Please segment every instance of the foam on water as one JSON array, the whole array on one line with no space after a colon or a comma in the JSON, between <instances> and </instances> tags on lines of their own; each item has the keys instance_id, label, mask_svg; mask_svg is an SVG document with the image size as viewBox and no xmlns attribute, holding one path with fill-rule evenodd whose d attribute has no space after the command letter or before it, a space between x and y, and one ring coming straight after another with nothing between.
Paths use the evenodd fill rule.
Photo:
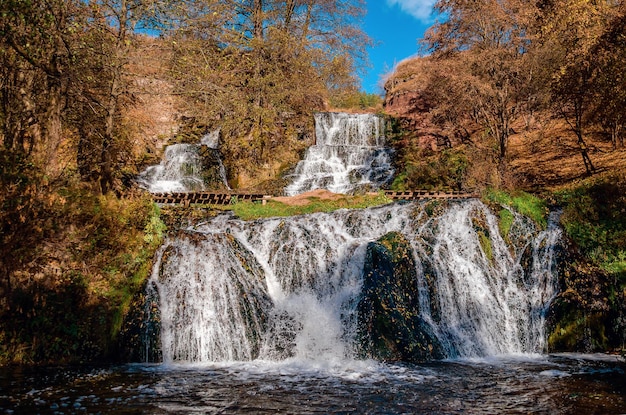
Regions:
<instances>
[{"instance_id":1,"label":"foam on water","mask_svg":"<svg viewBox=\"0 0 626 415\"><path fill-rule=\"evenodd\" d=\"M0 412L10 414L57 413L126 413L130 411L144 413L240 413L270 414L281 413L316 414L321 413L392 414L415 413L443 414L458 413L549 413L553 414L594 413L620 414L626 412L626 393L623 388L624 362L573 356L549 355L539 359L488 359L483 362L442 361L423 365L400 365L355 360L342 366L314 364L292 359L277 361L223 362L115 365L104 370L85 366L59 367L9 367L0 373Z\"/></svg>"}]
</instances>

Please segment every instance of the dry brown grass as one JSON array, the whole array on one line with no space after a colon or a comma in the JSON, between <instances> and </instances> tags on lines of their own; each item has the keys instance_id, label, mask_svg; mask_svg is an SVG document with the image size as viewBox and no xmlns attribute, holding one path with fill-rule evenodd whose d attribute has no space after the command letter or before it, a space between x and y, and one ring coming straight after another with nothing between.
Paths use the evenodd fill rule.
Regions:
<instances>
[{"instance_id":1,"label":"dry brown grass","mask_svg":"<svg viewBox=\"0 0 626 415\"><path fill-rule=\"evenodd\" d=\"M516 179L518 186L531 191L554 191L568 184L587 177L581 154L574 135L564 122L560 120L553 120L548 122L543 126L532 131L515 134L511 138L509 148L509 157L511 169ZM611 143L603 139L597 134L590 134L586 137L590 156L598 175L626 170L626 148L620 147L613 149Z\"/></svg>"},{"instance_id":2,"label":"dry brown grass","mask_svg":"<svg viewBox=\"0 0 626 415\"><path fill-rule=\"evenodd\" d=\"M333 193L327 190L321 189L317 189L294 196L275 197L271 199L291 206L302 206L306 205L310 203L312 199L324 200L338 200L346 196L344 195Z\"/></svg>"}]
</instances>

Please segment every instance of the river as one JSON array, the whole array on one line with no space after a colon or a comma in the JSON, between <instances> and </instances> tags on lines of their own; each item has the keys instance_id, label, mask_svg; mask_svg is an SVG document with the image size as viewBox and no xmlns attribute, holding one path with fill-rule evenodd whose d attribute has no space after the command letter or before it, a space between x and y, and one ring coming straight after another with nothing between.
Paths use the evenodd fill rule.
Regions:
<instances>
[{"instance_id":1,"label":"river","mask_svg":"<svg viewBox=\"0 0 626 415\"><path fill-rule=\"evenodd\" d=\"M135 364L101 367L57 367L30 369L4 369L0 374L0 412L8 414L210 414L226 413L247 414L407 414L626 414L625 361L615 356L558 354L472 360L449 360L419 365L391 364L368 361L321 362L294 360L277 363L258 361L242 363L186 364Z\"/></svg>"}]
</instances>

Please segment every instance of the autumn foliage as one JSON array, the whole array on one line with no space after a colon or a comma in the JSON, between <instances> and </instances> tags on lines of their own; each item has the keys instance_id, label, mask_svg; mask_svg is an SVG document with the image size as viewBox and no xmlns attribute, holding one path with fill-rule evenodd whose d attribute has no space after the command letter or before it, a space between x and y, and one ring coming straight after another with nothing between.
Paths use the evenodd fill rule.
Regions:
<instances>
[{"instance_id":1,"label":"autumn foliage","mask_svg":"<svg viewBox=\"0 0 626 415\"><path fill-rule=\"evenodd\" d=\"M626 82L622 67L626 51L623 32L626 13L623 2L559 0L530 3L516 0L467 2L462 0L441 0L434 6L444 19L431 27L422 41L423 56L402 62L389 77L386 86L388 108L393 112L394 103L406 95L415 97L405 107L404 111L422 114L418 135L431 135L434 130L446 140L439 140L439 148L464 145L473 160L485 170L491 163L494 172L467 184L480 187L487 185L517 185L510 171L515 158L511 151L511 137L555 134L554 125L562 126L572 138L585 174L590 175L598 170L592 154L595 141L610 142L612 149L624 148L624 123ZM567 153L565 145L560 152Z\"/></svg>"}]
</instances>

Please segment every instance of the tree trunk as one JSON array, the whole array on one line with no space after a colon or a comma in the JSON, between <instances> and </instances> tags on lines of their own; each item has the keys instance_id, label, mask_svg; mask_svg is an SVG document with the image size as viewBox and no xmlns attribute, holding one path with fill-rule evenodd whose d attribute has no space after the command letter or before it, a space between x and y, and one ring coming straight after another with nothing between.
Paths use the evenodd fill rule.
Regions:
<instances>
[{"instance_id":1,"label":"tree trunk","mask_svg":"<svg viewBox=\"0 0 626 415\"><path fill-rule=\"evenodd\" d=\"M105 128L102 142L100 162L100 181L101 191L103 195L108 193L112 186L113 182L113 167L111 151L111 147L114 140L115 126L115 118L118 108L118 103L120 94L119 87L121 80L121 64L119 60L121 52L118 48L116 52L117 56L113 68L113 76L110 88L108 101L106 105ZM123 47L125 35L120 33L120 41L117 48Z\"/></svg>"},{"instance_id":2,"label":"tree trunk","mask_svg":"<svg viewBox=\"0 0 626 415\"><path fill-rule=\"evenodd\" d=\"M41 153L37 156L46 175L51 176L55 176L59 173L60 167L57 161L58 150L62 140L62 124L63 96L64 90L61 79L61 74L57 71L55 78L49 78L48 94L49 94L48 106L44 126L44 132L45 138L38 152Z\"/></svg>"},{"instance_id":3,"label":"tree trunk","mask_svg":"<svg viewBox=\"0 0 626 415\"><path fill-rule=\"evenodd\" d=\"M575 104L575 124L574 129L577 137L577 141L585 167L587 175L591 175L595 172L595 168L588 154L588 151L586 143L583 137L583 104L577 101Z\"/></svg>"},{"instance_id":4,"label":"tree trunk","mask_svg":"<svg viewBox=\"0 0 626 415\"><path fill-rule=\"evenodd\" d=\"M103 195L108 193L111 189L113 184L113 172L112 145L114 141L115 127L115 117L118 111L119 99L121 94L120 89L122 73L122 69L124 65L123 61L127 53L126 49L127 35L127 26L129 22L129 9L126 0L121 0L118 6L117 14L118 24L112 59L109 64L112 73L108 93L108 97L104 105L105 112L104 127L100 153L100 167L99 171L101 191Z\"/></svg>"},{"instance_id":5,"label":"tree trunk","mask_svg":"<svg viewBox=\"0 0 626 415\"><path fill-rule=\"evenodd\" d=\"M577 137L578 141L577 141L585 167L587 175L592 175L596 170L589 156L586 144L580 132L577 132Z\"/></svg>"},{"instance_id":6,"label":"tree trunk","mask_svg":"<svg viewBox=\"0 0 626 415\"><path fill-rule=\"evenodd\" d=\"M263 38L263 6L264 8L263 0L254 0L253 21L253 34L254 38L259 40Z\"/></svg>"}]
</instances>

